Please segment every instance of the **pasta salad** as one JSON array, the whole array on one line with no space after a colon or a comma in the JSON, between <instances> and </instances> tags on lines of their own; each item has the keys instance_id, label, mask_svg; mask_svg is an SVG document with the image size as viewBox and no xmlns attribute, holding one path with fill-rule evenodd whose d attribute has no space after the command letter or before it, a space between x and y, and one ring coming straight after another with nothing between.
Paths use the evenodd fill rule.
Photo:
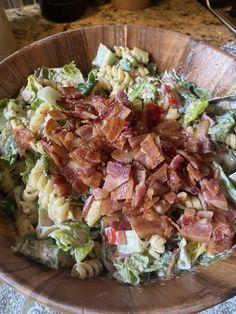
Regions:
<instances>
[{"instance_id":1,"label":"pasta salad","mask_svg":"<svg viewBox=\"0 0 236 314\"><path fill-rule=\"evenodd\" d=\"M17 243L12 249L15 253L54 269L64 268L80 280L107 273L119 281L135 285L154 277L169 278L178 271L191 269L196 264L207 265L230 254L234 245L236 209L236 107L234 102L208 103L212 96L210 92L198 86L179 75L173 70L160 74L156 64L151 63L149 53L136 47L132 49L116 46L110 49L101 43L91 69L86 79L74 62L58 68L40 67L29 77L16 98L0 100L0 211L15 221L19 236Z\"/></svg>"}]
</instances>

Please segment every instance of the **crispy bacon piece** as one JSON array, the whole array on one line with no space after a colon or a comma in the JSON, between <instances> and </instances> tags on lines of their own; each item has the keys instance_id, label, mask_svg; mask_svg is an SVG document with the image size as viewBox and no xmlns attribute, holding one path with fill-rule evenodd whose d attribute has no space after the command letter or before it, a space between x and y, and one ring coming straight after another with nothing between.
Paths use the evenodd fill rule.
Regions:
<instances>
[{"instance_id":1,"label":"crispy bacon piece","mask_svg":"<svg viewBox=\"0 0 236 314\"><path fill-rule=\"evenodd\" d=\"M151 185L152 184L156 181L157 181L163 184L168 180L168 174L167 169L168 171L168 165L165 163L152 174L147 180L147 185Z\"/></svg>"},{"instance_id":2,"label":"crispy bacon piece","mask_svg":"<svg viewBox=\"0 0 236 314\"><path fill-rule=\"evenodd\" d=\"M235 234L233 226L229 223L223 214L221 213L216 212L214 215L213 222L213 230L211 238L206 247L208 253L213 254L214 254L228 250L232 247L233 243L233 239Z\"/></svg>"},{"instance_id":3,"label":"crispy bacon piece","mask_svg":"<svg viewBox=\"0 0 236 314\"><path fill-rule=\"evenodd\" d=\"M135 153L138 151L134 149L129 151L128 150L124 151L120 150L114 150L111 155L113 159L114 159L119 162L127 164L129 164L133 161Z\"/></svg>"},{"instance_id":4,"label":"crispy bacon piece","mask_svg":"<svg viewBox=\"0 0 236 314\"><path fill-rule=\"evenodd\" d=\"M201 181L202 195L203 198L208 205L211 205L219 209L224 210L228 210L228 204L224 194L221 190L220 192L220 188L218 180L210 179L212 180L210 180L205 179Z\"/></svg>"},{"instance_id":5,"label":"crispy bacon piece","mask_svg":"<svg viewBox=\"0 0 236 314\"><path fill-rule=\"evenodd\" d=\"M111 143L117 140L121 133L127 126L127 122L124 120L118 117L115 117L104 121L104 125L102 126L102 130L106 137L107 141L111 142Z\"/></svg>"},{"instance_id":6,"label":"crispy bacon piece","mask_svg":"<svg viewBox=\"0 0 236 314\"><path fill-rule=\"evenodd\" d=\"M175 170L179 169L182 165L184 161L184 158L179 154L178 154L171 160L170 167L171 168Z\"/></svg>"},{"instance_id":7,"label":"crispy bacon piece","mask_svg":"<svg viewBox=\"0 0 236 314\"><path fill-rule=\"evenodd\" d=\"M115 190L111 192L111 197L116 200L124 200L128 201L132 199L133 194L134 190L134 182L131 178L130 180L124 183L116 189Z\"/></svg>"},{"instance_id":8,"label":"crispy bacon piece","mask_svg":"<svg viewBox=\"0 0 236 314\"><path fill-rule=\"evenodd\" d=\"M202 218L198 213L196 213L194 209L185 209L185 211L183 215L181 215L181 216L177 222L181 228L180 233L187 239L196 242L205 243L209 243L213 228L212 227L212 223L211 218L205 218L207 217Z\"/></svg>"},{"instance_id":9,"label":"crispy bacon piece","mask_svg":"<svg viewBox=\"0 0 236 314\"><path fill-rule=\"evenodd\" d=\"M134 229L141 238L144 239L149 238L152 234L157 234L165 238L169 238L173 235L174 231L174 228L165 215L160 215L151 209L148 209L144 215L133 216L129 217L129 222L131 223L132 229Z\"/></svg>"},{"instance_id":10,"label":"crispy bacon piece","mask_svg":"<svg viewBox=\"0 0 236 314\"><path fill-rule=\"evenodd\" d=\"M63 176L58 174L59 175L54 175L52 178L52 182L59 195L59 196L64 197L62 196L67 196L73 194L73 190L71 184L68 182L66 180Z\"/></svg>"},{"instance_id":11,"label":"crispy bacon piece","mask_svg":"<svg viewBox=\"0 0 236 314\"><path fill-rule=\"evenodd\" d=\"M93 194L95 198L95 200L99 200L101 199L108 198L109 194L110 193L105 190L100 188L97 188L93 190Z\"/></svg>"},{"instance_id":12,"label":"crispy bacon piece","mask_svg":"<svg viewBox=\"0 0 236 314\"><path fill-rule=\"evenodd\" d=\"M32 132L25 128L16 128L14 131L14 138L19 147L21 156L22 155L24 155L25 151L28 149L29 145L29 144L34 138L34 136Z\"/></svg>"},{"instance_id":13,"label":"crispy bacon piece","mask_svg":"<svg viewBox=\"0 0 236 314\"><path fill-rule=\"evenodd\" d=\"M178 172L172 169L169 172L169 174L168 185L171 190L177 193L183 186L183 182L180 175L179 176Z\"/></svg>"},{"instance_id":14,"label":"crispy bacon piece","mask_svg":"<svg viewBox=\"0 0 236 314\"><path fill-rule=\"evenodd\" d=\"M140 205L143 200L145 196L146 190L146 186L144 182L142 182L137 185L136 185L134 194L132 198L132 202L131 205L132 207L136 207Z\"/></svg>"},{"instance_id":15,"label":"crispy bacon piece","mask_svg":"<svg viewBox=\"0 0 236 314\"><path fill-rule=\"evenodd\" d=\"M147 134L141 134L143 135L134 136L129 138L128 140L131 147L131 148L135 148L140 145L140 144L147 136Z\"/></svg>"},{"instance_id":16,"label":"crispy bacon piece","mask_svg":"<svg viewBox=\"0 0 236 314\"><path fill-rule=\"evenodd\" d=\"M93 135L93 126L91 125L83 125L76 129L75 133L81 137L82 139L90 141L92 139Z\"/></svg>"},{"instance_id":17,"label":"crispy bacon piece","mask_svg":"<svg viewBox=\"0 0 236 314\"><path fill-rule=\"evenodd\" d=\"M120 163L116 162L111 162L111 161L107 163L107 175L106 175L104 184L103 189L104 189L110 192L114 190L124 183L128 181L130 177L131 171L131 166L129 165L124 165Z\"/></svg>"},{"instance_id":18,"label":"crispy bacon piece","mask_svg":"<svg viewBox=\"0 0 236 314\"><path fill-rule=\"evenodd\" d=\"M164 199L170 204L174 204L176 202L177 198L176 192L175 194L173 191L171 191L169 192L164 195Z\"/></svg>"}]
</instances>

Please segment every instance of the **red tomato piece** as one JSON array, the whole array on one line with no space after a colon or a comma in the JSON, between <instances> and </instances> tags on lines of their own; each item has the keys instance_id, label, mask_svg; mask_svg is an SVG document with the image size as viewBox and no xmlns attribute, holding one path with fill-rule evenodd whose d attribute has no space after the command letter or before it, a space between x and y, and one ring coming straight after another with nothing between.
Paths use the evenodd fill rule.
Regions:
<instances>
[{"instance_id":1,"label":"red tomato piece","mask_svg":"<svg viewBox=\"0 0 236 314\"><path fill-rule=\"evenodd\" d=\"M181 101L179 96L177 92L171 87L167 85L163 84L162 83L161 88L162 92L164 96L166 102L168 106L173 107L177 107L181 106Z\"/></svg>"},{"instance_id":2,"label":"red tomato piece","mask_svg":"<svg viewBox=\"0 0 236 314\"><path fill-rule=\"evenodd\" d=\"M125 231L116 231L114 228L110 227L105 229L105 241L110 244L115 245L127 244L126 243L126 238Z\"/></svg>"}]
</instances>

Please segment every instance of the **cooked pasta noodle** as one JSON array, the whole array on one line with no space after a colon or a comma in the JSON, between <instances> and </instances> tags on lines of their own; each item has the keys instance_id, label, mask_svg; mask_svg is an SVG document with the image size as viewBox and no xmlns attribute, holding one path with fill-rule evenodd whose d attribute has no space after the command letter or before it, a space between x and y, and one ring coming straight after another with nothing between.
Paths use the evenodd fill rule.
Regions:
<instances>
[{"instance_id":1,"label":"cooked pasta noodle","mask_svg":"<svg viewBox=\"0 0 236 314\"><path fill-rule=\"evenodd\" d=\"M177 108L171 108L171 106L168 110L167 115L166 113L165 119L173 120L177 120L180 116L178 112Z\"/></svg>"},{"instance_id":2,"label":"cooked pasta noodle","mask_svg":"<svg viewBox=\"0 0 236 314\"><path fill-rule=\"evenodd\" d=\"M126 58L124 57L130 56L132 55L132 51L127 47L119 46L114 46L114 48L113 48L117 57L122 58Z\"/></svg>"},{"instance_id":3,"label":"cooked pasta noodle","mask_svg":"<svg viewBox=\"0 0 236 314\"><path fill-rule=\"evenodd\" d=\"M87 261L81 262L75 264L72 269L71 274L74 277L76 277L81 280L97 276L101 273L103 268L102 263L99 259L95 258L97 259L92 259Z\"/></svg>"},{"instance_id":4,"label":"cooked pasta noodle","mask_svg":"<svg viewBox=\"0 0 236 314\"><path fill-rule=\"evenodd\" d=\"M160 255L161 254L165 252L165 247L166 239L158 235L152 235L149 241L149 246L148 250L149 254L155 258L158 258Z\"/></svg>"},{"instance_id":5,"label":"cooked pasta noodle","mask_svg":"<svg viewBox=\"0 0 236 314\"><path fill-rule=\"evenodd\" d=\"M230 133L226 136L225 140L225 144L232 148L232 149L236 149L236 135L234 133Z\"/></svg>"},{"instance_id":6,"label":"cooked pasta noodle","mask_svg":"<svg viewBox=\"0 0 236 314\"><path fill-rule=\"evenodd\" d=\"M193 208L198 210L202 210L203 209L202 204L200 200L197 196L188 195L184 205L188 208Z\"/></svg>"},{"instance_id":7,"label":"cooked pasta noodle","mask_svg":"<svg viewBox=\"0 0 236 314\"><path fill-rule=\"evenodd\" d=\"M48 209L48 214L50 219L57 223L65 221L66 219L73 218L73 208L68 200L64 197L59 197L56 191L53 186L52 180L48 179L43 173L43 164L42 160L38 160L35 166L30 173L26 187L23 193L24 200L29 201L34 201L38 196L38 202L40 207Z\"/></svg>"},{"instance_id":8,"label":"cooked pasta noodle","mask_svg":"<svg viewBox=\"0 0 236 314\"><path fill-rule=\"evenodd\" d=\"M31 131L35 134L38 133L38 132L42 126L42 125L44 121L48 111L50 110L50 106L48 104L44 103L42 103L36 110L34 115L31 120L30 123L29 127Z\"/></svg>"}]
</instances>

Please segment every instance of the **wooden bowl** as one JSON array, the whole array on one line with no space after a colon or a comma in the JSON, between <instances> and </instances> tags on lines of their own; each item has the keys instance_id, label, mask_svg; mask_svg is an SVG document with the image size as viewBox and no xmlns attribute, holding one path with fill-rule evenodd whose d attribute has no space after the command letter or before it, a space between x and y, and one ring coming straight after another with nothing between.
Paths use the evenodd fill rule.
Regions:
<instances>
[{"instance_id":1,"label":"wooden bowl","mask_svg":"<svg viewBox=\"0 0 236 314\"><path fill-rule=\"evenodd\" d=\"M99 277L82 281L71 278L65 271L53 271L40 265L35 264L13 254L10 247L14 244L16 233L14 226L4 217L0 217L0 278L8 284L28 296L47 305L68 313L89 313L93 312L116 313L145 313L194 313L220 302L236 294L236 283L235 279L236 267L236 257L220 261L208 267L198 267L192 272L183 272L171 281L160 282L158 281L136 287L131 287L113 280ZM210 89L214 95L222 95L236 91L236 59L220 50L181 34L165 30L135 26L98 26L100 27L85 28L59 34L39 41L17 52L0 63L0 98L15 96L24 83L26 78L38 67L42 65L57 67L74 60L85 74L89 70L97 48L100 42L110 46L119 45L136 46L149 51L161 71L168 70L174 68L201 86Z\"/></svg>"}]
</instances>

